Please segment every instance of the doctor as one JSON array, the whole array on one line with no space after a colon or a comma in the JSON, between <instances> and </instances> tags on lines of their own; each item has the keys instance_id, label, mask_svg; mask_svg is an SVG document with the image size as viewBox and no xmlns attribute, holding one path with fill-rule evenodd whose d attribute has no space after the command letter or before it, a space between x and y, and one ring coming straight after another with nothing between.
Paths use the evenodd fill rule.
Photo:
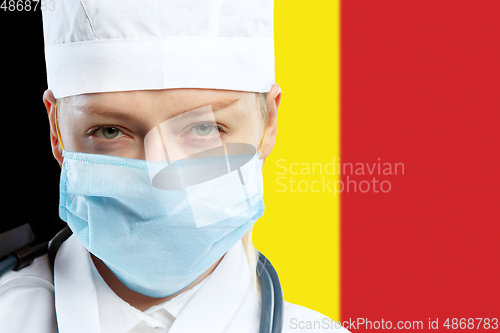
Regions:
<instances>
[{"instance_id":1,"label":"doctor","mask_svg":"<svg viewBox=\"0 0 500 333\"><path fill-rule=\"evenodd\" d=\"M43 12L46 61L49 88L42 97L49 117L52 152L61 168L59 215L71 229L72 235L59 246L53 270L47 255L37 258L29 267L0 276L0 332L76 333L195 332L258 332L263 303L256 274L257 256L251 240L252 226L264 212L262 174L263 162L274 147L281 90L274 80L273 2L268 0L248 2L238 0L222 1L191 0L159 1L92 1L66 0L56 3L54 10ZM303 307L285 302L283 332L328 331L340 329L325 316Z\"/></svg>"}]
</instances>

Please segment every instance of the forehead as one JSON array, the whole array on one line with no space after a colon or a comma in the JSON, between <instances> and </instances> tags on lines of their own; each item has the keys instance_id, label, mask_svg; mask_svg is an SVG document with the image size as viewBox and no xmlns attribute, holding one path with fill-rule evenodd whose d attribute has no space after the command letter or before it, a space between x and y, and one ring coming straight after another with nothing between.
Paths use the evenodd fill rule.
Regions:
<instances>
[{"instance_id":1,"label":"forehead","mask_svg":"<svg viewBox=\"0 0 500 333\"><path fill-rule=\"evenodd\" d=\"M137 91L115 92L95 93L67 97L65 100L70 106L79 111L90 111L100 109L107 109L120 110L123 112L137 112L139 109L141 112L156 111L169 112L173 115L205 106L210 105L216 108L223 108L232 105L236 105L247 108L256 106L256 94L251 92L247 92L224 90L198 89L168 89L164 90L147 90Z\"/></svg>"}]
</instances>

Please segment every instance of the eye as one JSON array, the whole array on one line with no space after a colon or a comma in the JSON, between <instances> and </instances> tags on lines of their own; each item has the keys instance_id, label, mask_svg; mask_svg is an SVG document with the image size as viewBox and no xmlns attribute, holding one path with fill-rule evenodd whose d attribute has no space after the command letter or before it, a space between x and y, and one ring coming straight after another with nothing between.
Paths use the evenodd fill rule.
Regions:
<instances>
[{"instance_id":1,"label":"eye","mask_svg":"<svg viewBox=\"0 0 500 333\"><path fill-rule=\"evenodd\" d=\"M108 139L112 139L116 137L117 137L120 132L117 128L113 127L109 127L107 128L103 128L102 131L103 135Z\"/></svg>"},{"instance_id":2,"label":"eye","mask_svg":"<svg viewBox=\"0 0 500 333\"><path fill-rule=\"evenodd\" d=\"M95 134L98 137L104 139L113 139L123 135L122 131L116 127L108 126L103 126L98 128L91 134Z\"/></svg>"},{"instance_id":3,"label":"eye","mask_svg":"<svg viewBox=\"0 0 500 333\"><path fill-rule=\"evenodd\" d=\"M196 134L200 136L204 136L213 135L216 131L218 134L218 129L216 125L212 124L211 124L201 123L203 124L198 124L194 126L190 129L192 134Z\"/></svg>"}]
</instances>

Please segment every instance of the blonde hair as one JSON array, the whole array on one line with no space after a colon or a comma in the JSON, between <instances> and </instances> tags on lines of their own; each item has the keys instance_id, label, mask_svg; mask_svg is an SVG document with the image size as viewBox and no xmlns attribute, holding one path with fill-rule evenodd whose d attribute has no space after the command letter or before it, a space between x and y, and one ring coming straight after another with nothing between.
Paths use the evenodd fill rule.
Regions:
<instances>
[{"instance_id":1,"label":"blonde hair","mask_svg":"<svg viewBox=\"0 0 500 333\"><path fill-rule=\"evenodd\" d=\"M252 239L252 235L253 227L241 238L242 242L247 258L247 259L251 272L254 272L251 279L251 283L254 289L258 293L260 293L260 286L258 281L257 270L258 254L253 244ZM264 129L267 123L268 116L267 93L256 93L256 97L262 114ZM263 144L263 141L260 143Z\"/></svg>"}]
</instances>

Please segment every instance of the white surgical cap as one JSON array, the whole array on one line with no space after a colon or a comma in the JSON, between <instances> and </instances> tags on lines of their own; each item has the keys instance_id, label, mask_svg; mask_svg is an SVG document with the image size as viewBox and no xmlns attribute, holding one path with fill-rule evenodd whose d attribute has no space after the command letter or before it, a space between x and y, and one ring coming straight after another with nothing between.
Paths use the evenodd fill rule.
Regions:
<instances>
[{"instance_id":1,"label":"white surgical cap","mask_svg":"<svg viewBox=\"0 0 500 333\"><path fill-rule=\"evenodd\" d=\"M176 88L199 88L265 92L269 91L274 81L274 65L273 0L60 0L43 12L43 21L48 85L56 98L85 93Z\"/></svg>"}]
</instances>

